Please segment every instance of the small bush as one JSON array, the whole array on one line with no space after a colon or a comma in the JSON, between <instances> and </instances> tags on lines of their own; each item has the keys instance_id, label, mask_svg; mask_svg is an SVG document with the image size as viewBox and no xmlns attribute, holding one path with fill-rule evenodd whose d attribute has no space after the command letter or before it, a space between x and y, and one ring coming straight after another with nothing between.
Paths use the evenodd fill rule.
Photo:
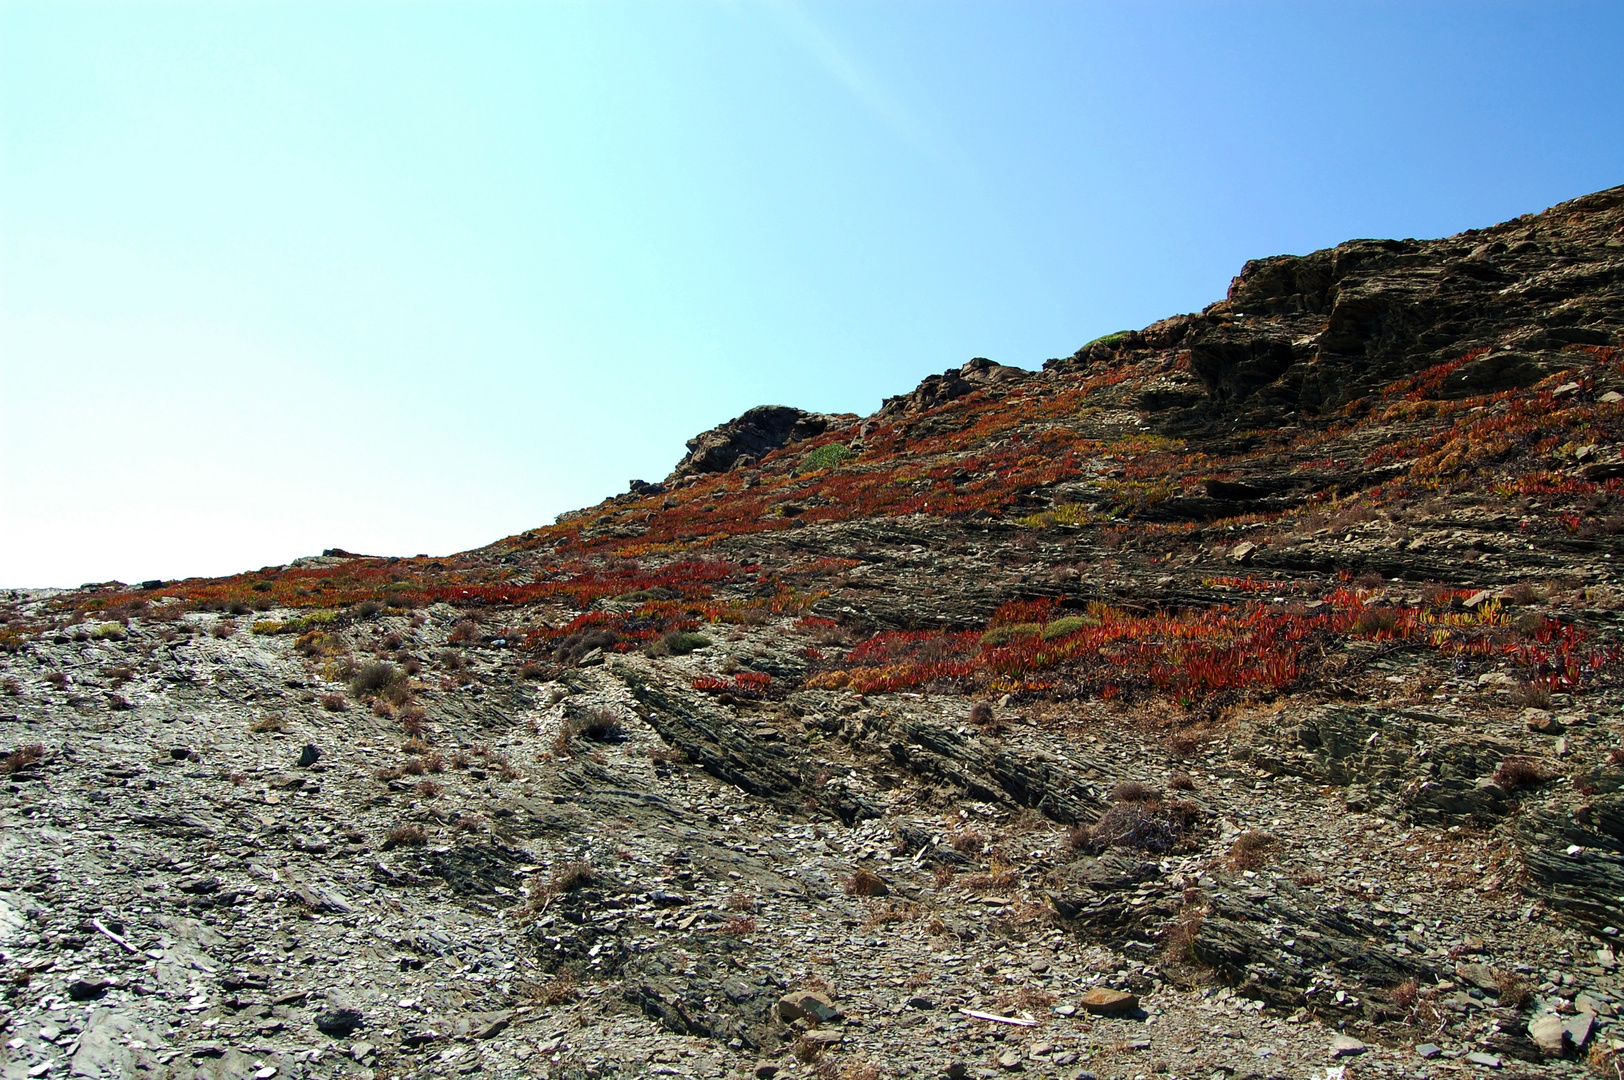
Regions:
<instances>
[{"instance_id":1,"label":"small bush","mask_svg":"<svg viewBox=\"0 0 1624 1080\"><path fill-rule=\"evenodd\" d=\"M1498 1003L1502 1006L1520 1010L1530 1004L1534 997L1532 989L1526 980L1512 972L1499 971L1494 973L1494 979L1498 989Z\"/></svg>"},{"instance_id":2,"label":"small bush","mask_svg":"<svg viewBox=\"0 0 1624 1080\"><path fill-rule=\"evenodd\" d=\"M1041 630L1040 637L1045 640L1061 637L1078 632L1091 627L1099 625L1099 619L1089 616L1078 615L1064 617L1045 624Z\"/></svg>"},{"instance_id":3,"label":"small bush","mask_svg":"<svg viewBox=\"0 0 1624 1080\"><path fill-rule=\"evenodd\" d=\"M1161 794L1157 789L1138 781L1124 781L1116 784L1113 789L1113 797L1116 802L1123 803L1153 803L1159 801Z\"/></svg>"},{"instance_id":4,"label":"small bush","mask_svg":"<svg viewBox=\"0 0 1624 1080\"><path fill-rule=\"evenodd\" d=\"M1229 852L1229 861L1236 870L1258 870L1267 863L1267 853L1275 847L1278 841L1272 834L1259 830L1251 830L1240 835L1233 843Z\"/></svg>"},{"instance_id":5,"label":"small bush","mask_svg":"<svg viewBox=\"0 0 1624 1080\"><path fill-rule=\"evenodd\" d=\"M532 661L520 665L519 674L522 679L529 680L544 681L552 678L555 672L551 666Z\"/></svg>"},{"instance_id":6,"label":"small bush","mask_svg":"<svg viewBox=\"0 0 1624 1080\"><path fill-rule=\"evenodd\" d=\"M1149 852L1166 852L1176 846L1185 831L1178 822L1158 814L1155 804L1134 802L1117 802L1093 826L1079 825L1068 831L1066 842L1071 848L1092 853L1099 853L1111 847L1123 847Z\"/></svg>"},{"instance_id":7,"label":"small bush","mask_svg":"<svg viewBox=\"0 0 1624 1080\"><path fill-rule=\"evenodd\" d=\"M404 680L405 676L393 664L383 661L374 661L362 665L350 679L351 690L358 696L382 692L396 683Z\"/></svg>"},{"instance_id":8,"label":"small bush","mask_svg":"<svg viewBox=\"0 0 1624 1080\"><path fill-rule=\"evenodd\" d=\"M985 837L973 830L966 830L955 834L951 837L949 842L952 849L962 854L969 855L979 854L985 846Z\"/></svg>"},{"instance_id":9,"label":"small bush","mask_svg":"<svg viewBox=\"0 0 1624 1080\"><path fill-rule=\"evenodd\" d=\"M1519 707L1549 710L1552 706L1552 696L1548 687L1535 683L1522 683L1511 694L1511 702Z\"/></svg>"},{"instance_id":10,"label":"small bush","mask_svg":"<svg viewBox=\"0 0 1624 1080\"><path fill-rule=\"evenodd\" d=\"M331 712L343 712L349 708L348 702L340 695L334 694L327 694L320 697L319 702L323 710Z\"/></svg>"},{"instance_id":11,"label":"small bush","mask_svg":"<svg viewBox=\"0 0 1624 1080\"><path fill-rule=\"evenodd\" d=\"M1197 903L1187 903L1166 930L1163 937L1163 954L1166 960L1177 963L1195 963L1194 947L1204 920L1205 910Z\"/></svg>"},{"instance_id":12,"label":"small bush","mask_svg":"<svg viewBox=\"0 0 1624 1080\"><path fill-rule=\"evenodd\" d=\"M1503 759L1493 776L1495 784L1508 792L1527 787L1535 787L1545 782L1549 777L1536 761L1526 757L1512 756Z\"/></svg>"},{"instance_id":13,"label":"small bush","mask_svg":"<svg viewBox=\"0 0 1624 1080\"><path fill-rule=\"evenodd\" d=\"M685 655L712 644L712 639L702 634L685 631L673 631L664 635L651 645L649 651L654 656Z\"/></svg>"},{"instance_id":14,"label":"small bush","mask_svg":"<svg viewBox=\"0 0 1624 1080\"><path fill-rule=\"evenodd\" d=\"M238 624L234 619L224 618L216 621L210 630L211 636L220 639L229 638L238 631Z\"/></svg>"},{"instance_id":15,"label":"small bush","mask_svg":"<svg viewBox=\"0 0 1624 1080\"><path fill-rule=\"evenodd\" d=\"M1398 623L1398 612L1390 608L1379 608L1371 607L1363 610L1353 623L1352 630L1355 634L1362 636L1375 636L1394 633Z\"/></svg>"},{"instance_id":16,"label":"small bush","mask_svg":"<svg viewBox=\"0 0 1624 1080\"><path fill-rule=\"evenodd\" d=\"M344 651L342 642L335 636L322 630L310 630L298 636L295 641L294 649L297 653L309 657L329 657L337 655Z\"/></svg>"},{"instance_id":17,"label":"small bush","mask_svg":"<svg viewBox=\"0 0 1624 1080\"><path fill-rule=\"evenodd\" d=\"M1000 1001L1006 1008L1015 1009L1044 1010L1052 1006L1056 1000L1055 994L1037 987L1021 986Z\"/></svg>"},{"instance_id":18,"label":"small bush","mask_svg":"<svg viewBox=\"0 0 1624 1080\"><path fill-rule=\"evenodd\" d=\"M577 860L564 864L556 870L549 884L550 890L554 893L567 893L583 888L597 881L598 877L597 873L591 865L584 861Z\"/></svg>"},{"instance_id":19,"label":"small bush","mask_svg":"<svg viewBox=\"0 0 1624 1080\"><path fill-rule=\"evenodd\" d=\"M1018 871L994 858L987 873L971 875L962 880L963 887L974 891L988 891L996 889L1006 889L1016 884L1020 880Z\"/></svg>"},{"instance_id":20,"label":"small bush","mask_svg":"<svg viewBox=\"0 0 1624 1080\"><path fill-rule=\"evenodd\" d=\"M832 468L856 455L849 446L836 442L832 442L810 452L801 461L801 471L813 471Z\"/></svg>"},{"instance_id":21,"label":"small bush","mask_svg":"<svg viewBox=\"0 0 1624 1080\"><path fill-rule=\"evenodd\" d=\"M1192 777L1185 773L1179 772L1173 774L1168 781L1168 789L1179 791L1194 791L1195 783Z\"/></svg>"},{"instance_id":22,"label":"small bush","mask_svg":"<svg viewBox=\"0 0 1624 1080\"><path fill-rule=\"evenodd\" d=\"M44 748L42 744L36 743L23 746L0 759L0 771L12 775L29 770L40 764L44 756Z\"/></svg>"},{"instance_id":23,"label":"small bush","mask_svg":"<svg viewBox=\"0 0 1624 1080\"><path fill-rule=\"evenodd\" d=\"M1039 635L1042 631L1043 627L1041 623L1031 622L994 627L985 632L980 639L981 644L992 646L1003 645L1017 637Z\"/></svg>"},{"instance_id":24,"label":"small bush","mask_svg":"<svg viewBox=\"0 0 1624 1080\"><path fill-rule=\"evenodd\" d=\"M381 613L384 609L384 604L376 600L369 599L355 606L352 610L353 616L358 619L364 619L371 618Z\"/></svg>"},{"instance_id":25,"label":"small bush","mask_svg":"<svg viewBox=\"0 0 1624 1080\"><path fill-rule=\"evenodd\" d=\"M445 792L443 786L431 779L424 779L418 783L415 790L420 797L427 798L437 798Z\"/></svg>"},{"instance_id":26,"label":"small bush","mask_svg":"<svg viewBox=\"0 0 1624 1080\"><path fill-rule=\"evenodd\" d=\"M755 931L757 927L756 919L752 916L743 915L732 918L726 921L719 927L719 931L724 934L735 937L743 937Z\"/></svg>"},{"instance_id":27,"label":"small bush","mask_svg":"<svg viewBox=\"0 0 1624 1080\"><path fill-rule=\"evenodd\" d=\"M523 996L544 1006L555 1006L575 1000L579 994L579 988L576 979L567 973L560 972L549 982L544 984L524 983L517 988Z\"/></svg>"},{"instance_id":28,"label":"small bush","mask_svg":"<svg viewBox=\"0 0 1624 1080\"><path fill-rule=\"evenodd\" d=\"M1420 984L1417 978L1412 977L1399 983L1391 992L1391 997L1394 1004L1408 1012L1414 1009L1420 1003Z\"/></svg>"},{"instance_id":29,"label":"small bush","mask_svg":"<svg viewBox=\"0 0 1624 1080\"><path fill-rule=\"evenodd\" d=\"M1169 751L1179 758L1188 759L1196 757L1199 753L1205 741L1202 733L1194 731L1179 731L1169 735L1166 741Z\"/></svg>"},{"instance_id":30,"label":"small bush","mask_svg":"<svg viewBox=\"0 0 1624 1080\"><path fill-rule=\"evenodd\" d=\"M456 623L448 634L447 641L451 644L473 643L478 641L478 628L477 623L470 619L465 619Z\"/></svg>"},{"instance_id":31,"label":"small bush","mask_svg":"<svg viewBox=\"0 0 1624 1080\"><path fill-rule=\"evenodd\" d=\"M399 825L393 828L387 833L382 846L384 850L391 850L397 847L417 847L426 846L428 839L427 834L421 825L413 823Z\"/></svg>"},{"instance_id":32,"label":"small bush","mask_svg":"<svg viewBox=\"0 0 1624 1080\"><path fill-rule=\"evenodd\" d=\"M560 755L568 754L571 743L577 738L583 738L596 742L618 742L625 738L626 732L618 716L611 710L600 707L573 713L564 720L554 746L554 751Z\"/></svg>"},{"instance_id":33,"label":"small bush","mask_svg":"<svg viewBox=\"0 0 1624 1080\"><path fill-rule=\"evenodd\" d=\"M584 633L568 635L558 642L554 650L554 657L560 663L573 665L592 651L598 649L608 650L620 641L618 633L605 629L596 629Z\"/></svg>"}]
</instances>

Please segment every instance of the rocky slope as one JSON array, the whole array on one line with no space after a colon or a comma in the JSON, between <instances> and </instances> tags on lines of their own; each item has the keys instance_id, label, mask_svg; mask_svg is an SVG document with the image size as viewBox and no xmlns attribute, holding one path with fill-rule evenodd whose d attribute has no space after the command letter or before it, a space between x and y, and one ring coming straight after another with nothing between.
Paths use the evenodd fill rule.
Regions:
<instances>
[{"instance_id":1,"label":"rocky slope","mask_svg":"<svg viewBox=\"0 0 1624 1080\"><path fill-rule=\"evenodd\" d=\"M696 438L672 476L479 550L431 560L328 554L232 577L6 594L1 615L0 945L7 1076L911 1076L1198 1077L1614 1073L1624 1044L1615 943L1624 924L1624 762L1618 685L1624 405L1624 188L1438 241L1355 241L1315 255L1253 261L1209 309L1099 340L1035 373L974 359L859 419L765 406Z\"/></svg>"}]
</instances>

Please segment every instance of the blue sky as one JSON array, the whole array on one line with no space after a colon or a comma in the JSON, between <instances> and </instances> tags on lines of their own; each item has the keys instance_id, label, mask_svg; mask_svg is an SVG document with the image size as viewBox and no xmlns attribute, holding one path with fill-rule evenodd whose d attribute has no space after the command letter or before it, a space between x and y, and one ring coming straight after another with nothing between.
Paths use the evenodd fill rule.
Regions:
<instances>
[{"instance_id":1,"label":"blue sky","mask_svg":"<svg viewBox=\"0 0 1624 1080\"><path fill-rule=\"evenodd\" d=\"M482 544L668 472L689 436L761 402L858 413L973 355L1034 368L1096 336L1212 302L1247 257L1312 250L1354 236L1433 236L1484 225L1624 181L1624 86L1616 76L1624 6L1609 4L808 3L803 0L448 4L123 3L0 4L0 584L40 585L231 572L337 546L378 553L444 552Z\"/></svg>"}]
</instances>

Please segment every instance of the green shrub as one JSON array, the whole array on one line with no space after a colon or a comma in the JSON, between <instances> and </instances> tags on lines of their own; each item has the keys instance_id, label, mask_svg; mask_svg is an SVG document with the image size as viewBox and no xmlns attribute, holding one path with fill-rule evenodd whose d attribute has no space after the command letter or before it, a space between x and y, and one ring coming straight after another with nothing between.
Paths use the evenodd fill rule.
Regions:
<instances>
[{"instance_id":1,"label":"green shrub","mask_svg":"<svg viewBox=\"0 0 1624 1080\"><path fill-rule=\"evenodd\" d=\"M1042 624L1034 623L1021 623L992 628L985 632L980 639L982 644L995 646L1005 644L1016 637L1038 635L1043 629Z\"/></svg>"},{"instance_id":2,"label":"green shrub","mask_svg":"<svg viewBox=\"0 0 1624 1080\"><path fill-rule=\"evenodd\" d=\"M1082 348L1086 349L1096 344L1112 348L1116 347L1131 335L1133 331L1120 331L1101 336L1086 343Z\"/></svg>"},{"instance_id":3,"label":"green shrub","mask_svg":"<svg viewBox=\"0 0 1624 1080\"><path fill-rule=\"evenodd\" d=\"M371 693L397 704L403 704L409 695L408 679L404 671L392 664L384 661L374 661L365 664L355 670L350 679L351 688L358 698Z\"/></svg>"},{"instance_id":4,"label":"green shrub","mask_svg":"<svg viewBox=\"0 0 1624 1080\"><path fill-rule=\"evenodd\" d=\"M1085 615L1063 617L1048 623L1042 628L1041 637L1045 640L1052 639L1068 635L1099 624L1098 618Z\"/></svg>"},{"instance_id":5,"label":"green shrub","mask_svg":"<svg viewBox=\"0 0 1624 1080\"><path fill-rule=\"evenodd\" d=\"M812 471L832 468L853 457L854 453L847 445L836 442L827 444L812 451L803 458L801 465L803 471Z\"/></svg>"},{"instance_id":6,"label":"green shrub","mask_svg":"<svg viewBox=\"0 0 1624 1080\"><path fill-rule=\"evenodd\" d=\"M302 616L284 621L274 620L260 620L253 623L250 628L252 633L263 635L274 635L284 633L304 634L308 631L331 626L344 620L344 612L334 609L319 609Z\"/></svg>"},{"instance_id":7,"label":"green shrub","mask_svg":"<svg viewBox=\"0 0 1624 1080\"><path fill-rule=\"evenodd\" d=\"M648 652L654 656L685 655L713 643L711 639L700 633L684 631L673 631L666 634L651 645Z\"/></svg>"}]
</instances>

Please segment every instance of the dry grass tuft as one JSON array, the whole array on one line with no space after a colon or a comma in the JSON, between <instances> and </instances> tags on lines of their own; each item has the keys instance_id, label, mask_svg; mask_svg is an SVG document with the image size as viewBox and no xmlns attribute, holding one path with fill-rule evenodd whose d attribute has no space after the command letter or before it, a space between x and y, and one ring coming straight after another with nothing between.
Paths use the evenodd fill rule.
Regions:
<instances>
[{"instance_id":1,"label":"dry grass tuft","mask_svg":"<svg viewBox=\"0 0 1624 1080\"><path fill-rule=\"evenodd\" d=\"M383 850L391 850L397 847L418 847L425 846L428 841L427 834L421 825L412 823L399 825L391 829L386 835L382 845Z\"/></svg>"},{"instance_id":2,"label":"dry grass tuft","mask_svg":"<svg viewBox=\"0 0 1624 1080\"><path fill-rule=\"evenodd\" d=\"M545 1006L555 1006L576 1000L579 995L579 986L575 978L567 973L559 973L550 981L546 983L523 982L516 987L518 993L529 1000Z\"/></svg>"},{"instance_id":3,"label":"dry grass tuft","mask_svg":"<svg viewBox=\"0 0 1624 1080\"><path fill-rule=\"evenodd\" d=\"M556 755L563 756L569 754L572 743L580 737L594 742L618 742L625 738L626 732L621 719L611 709L599 707L575 713L566 717L553 744L553 750Z\"/></svg>"},{"instance_id":4,"label":"dry grass tuft","mask_svg":"<svg viewBox=\"0 0 1624 1080\"><path fill-rule=\"evenodd\" d=\"M952 835L949 841L950 846L954 851L967 855L975 855L980 853L986 845L986 838L974 830L965 830Z\"/></svg>"},{"instance_id":5,"label":"dry grass tuft","mask_svg":"<svg viewBox=\"0 0 1624 1080\"><path fill-rule=\"evenodd\" d=\"M555 871L548 887L555 894L570 892L594 883L598 880L598 874L592 866L584 861L577 860L564 864Z\"/></svg>"},{"instance_id":6,"label":"dry grass tuft","mask_svg":"<svg viewBox=\"0 0 1624 1080\"><path fill-rule=\"evenodd\" d=\"M1533 1001L1533 990L1526 980L1512 972L1500 971L1495 973L1494 977L1498 990L1498 1002L1501 1006L1521 1010Z\"/></svg>"},{"instance_id":7,"label":"dry grass tuft","mask_svg":"<svg viewBox=\"0 0 1624 1080\"><path fill-rule=\"evenodd\" d=\"M0 770L11 775L30 770L42 762L44 755L44 744L36 743L23 746L0 759Z\"/></svg>"},{"instance_id":8,"label":"dry grass tuft","mask_svg":"<svg viewBox=\"0 0 1624 1080\"><path fill-rule=\"evenodd\" d=\"M1116 802L1145 804L1159 801L1162 793L1150 785L1137 781L1123 781L1116 784L1113 789L1113 797Z\"/></svg>"},{"instance_id":9,"label":"dry grass tuft","mask_svg":"<svg viewBox=\"0 0 1624 1080\"><path fill-rule=\"evenodd\" d=\"M1527 787L1536 787L1550 778L1537 762L1530 758L1518 756L1512 756L1504 758L1493 776L1495 784L1508 792Z\"/></svg>"},{"instance_id":10,"label":"dry grass tuft","mask_svg":"<svg viewBox=\"0 0 1624 1080\"><path fill-rule=\"evenodd\" d=\"M1278 838L1267 832L1256 829L1240 834L1233 843L1229 852L1229 862L1235 870L1258 870L1267 863L1267 855L1278 843Z\"/></svg>"}]
</instances>

